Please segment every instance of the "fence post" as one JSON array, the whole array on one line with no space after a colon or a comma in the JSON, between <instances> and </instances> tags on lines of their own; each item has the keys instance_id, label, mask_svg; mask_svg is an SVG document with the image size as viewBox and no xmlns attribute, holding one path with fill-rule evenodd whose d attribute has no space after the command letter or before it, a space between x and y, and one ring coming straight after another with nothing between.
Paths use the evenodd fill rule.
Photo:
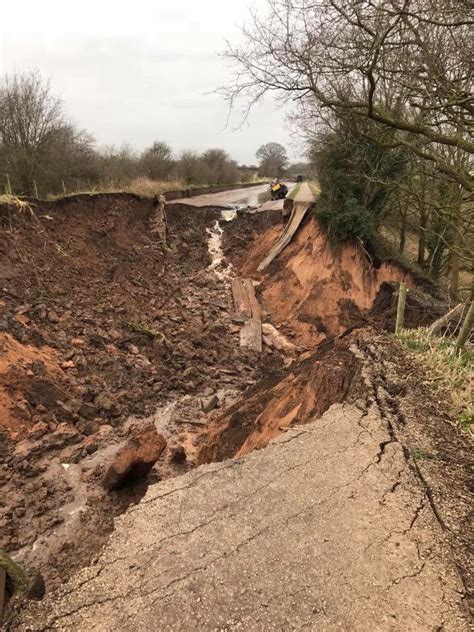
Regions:
<instances>
[{"instance_id":1,"label":"fence post","mask_svg":"<svg viewBox=\"0 0 474 632\"><path fill-rule=\"evenodd\" d=\"M8 195L12 195L12 191L10 179L8 174L5 174L6 184L6 194Z\"/></svg>"},{"instance_id":2,"label":"fence post","mask_svg":"<svg viewBox=\"0 0 474 632\"><path fill-rule=\"evenodd\" d=\"M5 598L6 576L6 572L4 568L0 566L0 623L2 623Z\"/></svg>"},{"instance_id":3,"label":"fence post","mask_svg":"<svg viewBox=\"0 0 474 632\"><path fill-rule=\"evenodd\" d=\"M36 180L33 180L33 185L34 195L36 199L39 199L39 197L37 185Z\"/></svg>"},{"instance_id":4,"label":"fence post","mask_svg":"<svg viewBox=\"0 0 474 632\"><path fill-rule=\"evenodd\" d=\"M63 179L62 182L62 183L63 192L66 196L67 192L66 186Z\"/></svg>"},{"instance_id":5,"label":"fence post","mask_svg":"<svg viewBox=\"0 0 474 632\"><path fill-rule=\"evenodd\" d=\"M398 334L401 329L403 328L404 322L405 309L407 288L405 282L400 282L398 298L397 314L396 319L395 334Z\"/></svg>"}]
</instances>

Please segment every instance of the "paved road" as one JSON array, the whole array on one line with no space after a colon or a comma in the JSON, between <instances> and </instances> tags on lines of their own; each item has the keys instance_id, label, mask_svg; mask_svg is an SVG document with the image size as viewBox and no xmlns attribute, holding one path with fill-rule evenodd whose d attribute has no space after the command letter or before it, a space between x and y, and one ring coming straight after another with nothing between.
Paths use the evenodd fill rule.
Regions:
<instances>
[{"instance_id":1,"label":"paved road","mask_svg":"<svg viewBox=\"0 0 474 632\"><path fill-rule=\"evenodd\" d=\"M179 199L174 201L196 206L206 206L210 205L221 206L236 204L255 206L259 204L258 196L268 191L268 184L264 184L253 187L238 189L217 193L206 194L188 198Z\"/></svg>"},{"instance_id":2,"label":"paved road","mask_svg":"<svg viewBox=\"0 0 474 632\"><path fill-rule=\"evenodd\" d=\"M269 446L242 459L203 466L182 476L150 487L145 497L117 521L117 527L98 562L83 571L57 593L27 611L14 630L117 631L265 631L312 630L320 632L341 631L426 631L461 632L469 629L461 605L457 576L439 527L424 492L405 459L402 447L392 435L374 402L367 410L361 401L361 408L346 404L334 404L322 418L306 426L290 430Z\"/></svg>"},{"instance_id":3,"label":"paved road","mask_svg":"<svg viewBox=\"0 0 474 632\"><path fill-rule=\"evenodd\" d=\"M255 207L262 203L261 199L261 195L268 192L269 188L269 184L264 184L253 187L232 190L219 193L215 193L196 196L191 198L184 198L176 200L170 200L170 202L179 202L194 206L219 206L236 205L244 207L249 206ZM275 209L283 207L283 200L276 201ZM295 183L285 182L290 191Z\"/></svg>"}]
</instances>

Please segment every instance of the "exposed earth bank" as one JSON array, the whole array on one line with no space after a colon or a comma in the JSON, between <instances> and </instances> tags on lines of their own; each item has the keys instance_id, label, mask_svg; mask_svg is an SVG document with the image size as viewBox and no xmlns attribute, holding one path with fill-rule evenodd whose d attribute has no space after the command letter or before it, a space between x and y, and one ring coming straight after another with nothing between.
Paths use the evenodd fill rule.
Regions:
<instances>
[{"instance_id":1,"label":"exposed earth bank","mask_svg":"<svg viewBox=\"0 0 474 632\"><path fill-rule=\"evenodd\" d=\"M415 289L417 280L390 261L373 268L359 249L351 244L334 251L316 222L309 218L288 248L263 274L255 273L261 258L282 228L279 211L223 216L221 209L168 205L168 250L153 232L154 204L127 194L79 197L35 207L34 215L3 210L0 236L2 293L0 376L1 394L0 441L1 465L0 544L29 569L41 571L50 592L93 559L113 528L115 517L144 495L148 484L191 471L189 480L200 480L198 464L242 456L269 443L280 434L322 416L328 429L338 405L352 406L348 424L356 409L375 419L367 454L378 466L393 442L400 446L400 478L391 467L381 473L393 495L414 486L420 491L400 505L416 522L421 511L429 513L429 541L435 542L434 574L446 569L450 621L465 621L458 602L470 580L467 464L468 446L451 424L441 402L436 402L393 342L377 335L380 327L393 319L392 282L402 280ZM247 352L239 346L239 323L235 321L228 280L235 274L253 278L264 313L264 353ZM68 619L63 610L56 625L73 630L83 619ZM419 322L431 315L409 307L408 322ZM314 430L312 450L332 450ZM199 490L186 506L184 520L193 520L193 501L199 502ZM423 543L415 570L430 556ZM48 629L44 612L33 629ZM147 495L160 496L163 482ZM167 528L156 521L156 527L167 538ZM340 462L327 460L330 471ZM438 604L432 621L440 621ZM206 626L224 623L209 619ZM420 461L415 454L429 454Z\"/></svg>"}]
</instances>

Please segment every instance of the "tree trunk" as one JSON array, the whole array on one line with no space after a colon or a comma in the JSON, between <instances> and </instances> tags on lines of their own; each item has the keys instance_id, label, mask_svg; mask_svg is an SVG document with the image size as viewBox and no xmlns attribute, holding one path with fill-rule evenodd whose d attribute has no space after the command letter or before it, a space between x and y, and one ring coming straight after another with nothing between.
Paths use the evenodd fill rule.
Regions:
<instances>
[{"instance_id":1,"label":"tree trunk","mask_svg":"<svg viewBox=\"0 0 474 632\"><path fill-rule=\"evenodd\" d=\"M464 310L464 304L460 303L446 314L440 318L435 321L429 328L429 333L432 335L439 332L442 328L450 323L450 321L458 317L462 317L462 314Z\"/></svg>"},{"instance_id":2,"label":"tree trunk","mask_svg":"<svg viewBox=\"0 0 474 632\"><path fill-rule=\"evenodd\" d=\"M405 207L401 214L401 222L399 246L399 251L401 254L404 252L406 241L406 237L407 215L407 211L406 207Z\"/></svg>"},{"instance_id":3,"label":"tree trunk","mask_svg":"<svg viewBox=\"0 0 474 632\"><path fill-rule=\"evenodd\" d=\"M450 298L454 301L459 300L459 276L460 260L458 252L452 252L451 259L450 288L449 287Z\"/></svg>"},{"instance_id":4,"label":"tree trunk","mask_svg":"<svg viewBox=\"0 0 474 632\"><path fill-rule=\"evenodd\" d=\"M452 246L451 255L451 263L450 284L449 291L451 299L455 301L459 301L459 279L460 259L459 252L461 244L461 238L459 226L461 209L461 191L458 185L455 198L456 212L455 229Z\"/></svg>"},{"instance_id":5,"label":"tree trunk","mask_svg":"<svg viewBox=\"0 0 474 632\"><path fill-rule=\"evenodd\" d=\"M419 266L423 268L425 264L426 236L426 228L428 219L428 215L426 210L425 197L425 190L426 184L424 175L421 175L421 202L419 207L420 217L419 231L418 254L417 262Z\"/></svg>"},{"instance_id":6,"label":"tree trunk","mask_svg":"<svg viewBox=\"0 0 474 632\"><path fill-rule=\"evenodd\" d=\"M419 267L424 267L425 262L426 238L426 232L427 216L426 211L424 205L420 210L420 222L418 248L418 254L417 263L421 266Z\"/></svg>"},{"instance_id":7,"label":"tree trunk","mask_svg":"<svg viewBox=\"0 0 474 632\"><path fill-rule=\"evenodd\" d=\"M471 297L469 308L460 331L456 342L455 349L456 354L460 353L469 337L470 337L471 331L474 325L474 302Z\"/></svg>"},{"instance_id":8,"label":"tree trunk","mask_svg":"<svg viewBox=\"0 0 474 632\"><path fill-rule=\"evenodd\" d=\"M430 274L433 279L436 280L439 278L441 271L443 260L444 244L441 238L438 238L438 241L433 251L431 262L431 269Z\"/></svg>"}]
</instances>

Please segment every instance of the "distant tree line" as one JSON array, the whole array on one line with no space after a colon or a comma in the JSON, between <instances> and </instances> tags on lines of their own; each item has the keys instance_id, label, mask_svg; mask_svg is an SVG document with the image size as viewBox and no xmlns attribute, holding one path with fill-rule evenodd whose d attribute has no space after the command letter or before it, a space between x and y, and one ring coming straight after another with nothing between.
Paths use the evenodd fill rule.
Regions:
<instances>
[{"instance_id":1,"label":"distant tree line","mask_svg":"<svg viewBox=\"0 0 474 632\"><path fill-rule=\"evenodd\" d=\"M79 128L68 120L61 101L53 92L49 83L43 81L39 73L35 71L30 73L3 77L0 81L0 183L5 184L5 175L8 174L12 190L16 195L35 195L35 185L40 195L61 193L64 187L67 191L83 190L103 186L125 186L139 178L161 181L180 181L187 185L202 184L225 184L252 181L257 174L257 167L239 166L224 150L215 148L202 152L187 150L175 156L170 146L164 142L157 141L141 152L137 152L127 145L98 148L92 134Z\"/></svg>"},{"instance_id":2,"label":"distant tree line","mask_svg":"<svg viewBox=\"0 0 474 632\"><path fill-rule=\"evenodd\" d=\"M474 7L467 0L300 0L268 0L268 12L252 15L241 46L230 46L226 54L237 64L236 75L222 91L232 104L242 98L248 110L267 93L293 105L295 129L306 139L312 166L317 170L321 191L316 210L335 239L355 238L370 248L385 230L397 231L399 251L403 253L417 236L417 263L436 279L442 274L449 276L451 297L457 301L459 294L459 269L472 270L474 237L473 177L473 123L474 105L472 76Z\"/></svg>"}]
</instances>

